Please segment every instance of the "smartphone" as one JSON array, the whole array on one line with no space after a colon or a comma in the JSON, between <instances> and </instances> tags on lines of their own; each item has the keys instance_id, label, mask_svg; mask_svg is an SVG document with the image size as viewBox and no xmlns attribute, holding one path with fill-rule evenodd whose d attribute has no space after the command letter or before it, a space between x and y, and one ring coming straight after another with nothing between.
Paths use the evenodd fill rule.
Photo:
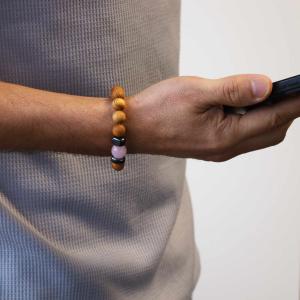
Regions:
<instances>
[{"instance_id":1,"label":"smartphone","mask_svg":"<svg viewBox=\"0 0 300 300\"><path fill-rule=\"evenodd\" d=\"M269 97L263 101L259 103L252 105L244 107L236 107L224 106L224 112L228 113L243 114L247 113L247 111L255 109L259 107L268 106L284 100L285 98L293 96L300 96L300 75L299 75L288 78L273 83L273 88L271 93Z\"/></svg>"}]
</instances>

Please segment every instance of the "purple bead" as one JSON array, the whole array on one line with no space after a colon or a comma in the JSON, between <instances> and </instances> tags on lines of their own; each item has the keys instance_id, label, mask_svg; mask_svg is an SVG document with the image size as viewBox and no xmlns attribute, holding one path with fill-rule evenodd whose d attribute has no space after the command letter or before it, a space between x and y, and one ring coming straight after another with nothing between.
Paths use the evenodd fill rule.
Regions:
<instances>
[{"instance_id":1,"label":"purple bead","mask_svg":"<svg viewBox=\"0 0 300 300\"><path fill-rule=\"evenodd\" d=\"M111 153L114 157L118 159L121 159L126 156L127 150L126 146L118 146L114 145L113 147L112 145Z\"/></svg>"}]
</instances>

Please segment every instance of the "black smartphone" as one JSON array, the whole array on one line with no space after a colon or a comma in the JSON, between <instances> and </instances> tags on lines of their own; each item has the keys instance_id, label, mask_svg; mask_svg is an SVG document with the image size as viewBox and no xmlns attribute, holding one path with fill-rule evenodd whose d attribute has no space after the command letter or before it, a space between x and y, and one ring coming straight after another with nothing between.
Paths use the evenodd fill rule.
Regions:
<instances>
[{"instance_id":1,"label":"black smartphone","mask_svg":"<svg viewBox=\"0 0 300 300\"><path fill-rule=\"evenodd\" d=\"M286 98L292 96L300 96L300 75L299 75L288 78L273 83L273 88L271 93L269 97L265 100L259 103L245 107L241 107L237 108L237 107L224 106L224 112L228 113L243 114L250 110L257 109L255 108L271 105L280 101L282 101Z\"/></svg>"}]
</instances>

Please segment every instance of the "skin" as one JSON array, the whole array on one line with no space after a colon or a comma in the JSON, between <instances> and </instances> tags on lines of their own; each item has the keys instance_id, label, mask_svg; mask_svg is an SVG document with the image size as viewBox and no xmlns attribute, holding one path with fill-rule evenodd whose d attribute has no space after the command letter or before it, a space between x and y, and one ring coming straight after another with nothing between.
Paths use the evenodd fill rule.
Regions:
<instances>
[{"instance_id":1,"label":"skin","mask_svg":"<svg viewBox=\"0 0 300 300\"><path fill-rule=\"evenodd\" d=\"M246 74L217 79L207 79L194 76L173 77L157 83L134 95L126 97L128 104L125 110L127 117L126 125L127 131L127 144L128 153L145 153L197 159L219 162L227 160L244 153L276 145L283 141L293 120L300 116L300 98L290 98L273 106L250 111L245 115L225 115L221 106L226 105L239 107L256 103L263 100L270 94L272 87L271 81L266 75ZM4 151L55 151L105 156L110 155L111 145L112 111L110 98L84 97L46 91L0 81L0 149ZM260 89L256 88L257 96L253 91L253 82L259 82Z\"/></svg>"},{"instance_id":2,"label":"skin","mask_svg":"<svg viewBox=\"0 0 300 300\"><path fill-rule=\"evenodd\" d=\"M221 106L226 105L238 107L254 104L268 97L272 89L272 82L267 76L252 74L246 74L217 79L208 79L191 76L171 78L160 82L135 95L133 100L135 109L132 123L140 124L134 127L134 136L138 137L133 148L136 152L166 155L178 157L192 158L209 161L222 162L244 153L276 145L283 141L287 131L294 119L300 116L300 98L291 98L271 107L258 109L249 112L245 115L225 115ZM259 80L267 86L264 96L258 98L252 93L252 80Z\"/></svg>"},{"instance_id":3,"label":"skin","mask_svg":"<svg viewBox=\"0 0 300 300\"><path fill-rule=\"evenodd\" d=\"M9 83L0 82L0 150L13 151L54 151L98 155L110 155L112 119L112 109L110 100L105 98L86 97L50 92Z\"/></svg>"}]
</instances>

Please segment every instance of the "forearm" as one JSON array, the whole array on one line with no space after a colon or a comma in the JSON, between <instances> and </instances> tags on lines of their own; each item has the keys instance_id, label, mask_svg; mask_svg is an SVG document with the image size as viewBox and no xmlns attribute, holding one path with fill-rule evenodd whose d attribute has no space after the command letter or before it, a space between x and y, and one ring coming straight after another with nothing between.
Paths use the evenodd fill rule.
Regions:
<instances>
[{"instance_id":1,"label":"forearm","mask_svg":"<svg viewBox=\"0 0 300 300\"><path fill-rule=\"evenodd\" d=\"M112 114L111 101L107 98L101 98L77 96L40 90L10 83L0 82L0 150L25 151L53 151L99 155L110 155L111 144Z\"/></svg>"}]
</instances>

